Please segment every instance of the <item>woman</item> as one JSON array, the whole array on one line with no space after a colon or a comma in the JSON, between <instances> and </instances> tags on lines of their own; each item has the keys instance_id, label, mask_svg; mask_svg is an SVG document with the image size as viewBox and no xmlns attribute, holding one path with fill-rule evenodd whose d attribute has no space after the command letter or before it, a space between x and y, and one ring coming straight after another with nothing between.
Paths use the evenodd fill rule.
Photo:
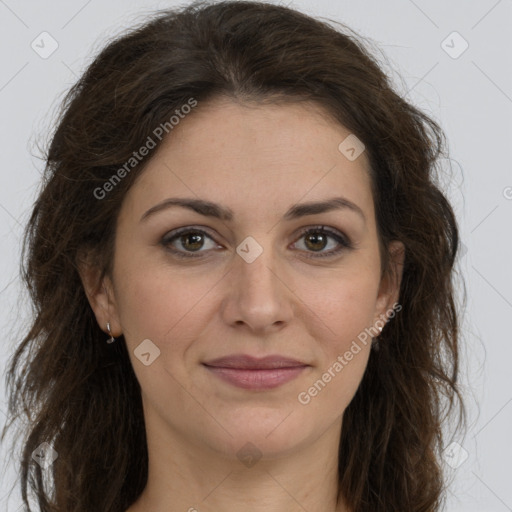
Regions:
<instances>
[{"instance_id":1,"label":"woman","mask_svg":"<svg viewBox=\"0 0 512 512\"><path fill-rule=\"evenodd\" d=\"M444 136L437 123L398 96L376 62L355 36L288 8L253 2L221 2L165 11L108 44L69 93L47 154L46 178L26 231L23 275L36 309L36 317L8 368L11 415L31 414L21 462L22 492L25 503L29 484L42 511L76 512L105 511L127 512L271 510L322 512L438 511L444 499L442 423L458 398L463 413L458 386L458 312L454 304L453 267L458 246L458 228L452 208L433 180L437 157L443 153ZM50 477L52 490L44 486L43 477Z\"/></svg>"}]
</instances>

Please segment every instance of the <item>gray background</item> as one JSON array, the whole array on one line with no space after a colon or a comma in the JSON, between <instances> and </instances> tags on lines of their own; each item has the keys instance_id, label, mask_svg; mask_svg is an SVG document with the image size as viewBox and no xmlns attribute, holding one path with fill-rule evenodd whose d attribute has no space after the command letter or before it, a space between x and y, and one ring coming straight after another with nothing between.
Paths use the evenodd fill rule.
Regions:
<instances>
[{"instance_id":1,"label":"gray background","mask_svg":"<svg viewBox=\"0 0 512 512\"><path fill-rule=\"evenodd\" d=\"M466 280L468 301L463 323L462 383L469 412L468 435L446 440L458 443L446 452L447 473L453 478L446 510L456 512L512 512L511 461L512 394L510 362L512 358L510 327L507 323L512 313L512 274L509 266L512 259L512 176L509 152L512 140L512 35L512 0L454 1L396 0L376 1L297 0L289 4L308 13L340 21L372 40L388 59L377 56L401 93L440 122L448 137L450 153L453 179L441 178L458 217L464 246L457 270ZM22 295L18 275L21 235L38 188L43 163L38 157L37 142L44 142L51 128L56 109L62 97L107 39L143 18L145 12L180 4L172 1L26 0L0 0L0 107L1 111L0 232L0 319L2 332L0 362L2 372L28 321L30 310ZM16 511L20 505L15 468L2 445L0 475L0 510ZM0 424L5 422L5 388L3 377L0 383ZM40 33L47 31L59 47L45 59L31 47L32 41L40 53L51 51L52 40Z\"/></svg>"}]
</instances>

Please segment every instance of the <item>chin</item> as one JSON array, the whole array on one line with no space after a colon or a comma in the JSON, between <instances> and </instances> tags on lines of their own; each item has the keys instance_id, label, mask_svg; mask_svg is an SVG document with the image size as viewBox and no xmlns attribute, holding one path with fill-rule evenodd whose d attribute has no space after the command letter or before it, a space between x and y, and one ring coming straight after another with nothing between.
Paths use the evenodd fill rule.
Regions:
<instances>
[{"instance_id":1,"label":"chin","mask_svg":"<svg viewBox=\"0 0 512 512\"><path fill-rule=\"evenodd\" d=\"M242 458L246 455L254 458L276 459L286 456L295 450L299 450L308 440L315 437L314 433L318 429L319 437L324 430L320 424L316 427L312 425L295 410L286 408L274 409L262 406L251 408L238 408L231 417L218 418L220 422L231 435L223 431L222 439L211 439L214 450L223 452L229 457Z\"/></svg>"}]
</instances>

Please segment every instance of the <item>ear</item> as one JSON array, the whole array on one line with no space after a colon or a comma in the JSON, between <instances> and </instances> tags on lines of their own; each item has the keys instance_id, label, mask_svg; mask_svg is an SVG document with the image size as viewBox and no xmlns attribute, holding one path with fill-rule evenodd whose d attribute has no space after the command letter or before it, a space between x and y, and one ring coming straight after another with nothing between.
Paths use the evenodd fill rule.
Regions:
<instances>
[{"instance_id":1,"label":"ear","mask_svg":"<svg viewBox=\"0 0 512 512\"><path fill-rule=\"evenodd\" d=\"M374 325L384 326L390 314L393 310L393 304L398 303L405 256L405 248L402 242L394 240L388 244L389 262L389 270L382 276L377 299L377 305L374 320Z\"/></svg>"},{"instance_id":2,"label":"ear","mask_svg":"<svg viewBox=\"0 0 512 512\"><path fill-rule=\"evenodd\" d=\"M113 336L116 337L122 335L122 329L119 320L118 311L115 299L114 288L112 281L108 276L102 276L102 272L98 266L92 262L89 254L82 251L77 258L77 264L78 270L87 298L101 329L108 335L107 323L110 323L110 328Z\"/></svg>"}]
</instances>

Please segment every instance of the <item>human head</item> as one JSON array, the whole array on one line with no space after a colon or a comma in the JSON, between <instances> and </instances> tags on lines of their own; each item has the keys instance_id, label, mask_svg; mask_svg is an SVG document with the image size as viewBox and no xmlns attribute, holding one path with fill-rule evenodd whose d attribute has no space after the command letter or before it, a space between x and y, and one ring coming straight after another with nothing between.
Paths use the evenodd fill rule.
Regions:
<instances>
[{"instance_id":1,"label":"human head","mask_svg":"<svg viewBox=\"0 0 512 512\"><path fill-rule=\"evenodd\" d=\"M442 134L436 123L395 94L383 72L357 39L289 9L265 4L234 2L162 13L148 24L115 41L100 54L70 92L49 149L46 182L34 209L27 232L28 256L25 277L39 311L26 343L43 335L44 343L33 355L25 393L32 381L40 390L53 389L35 425L44 425L26 446L26 465L34 448L52 432L57 432L63 417L78 423L63 432L55 448L69 466L87 471L95 460L114 467L110 478L106 478L102 502L93 502L100 510L105 502L129 504L144 487L146 454L139 386L123 343L110 347L103 345L104 336L85 295L79 272L80 256L87 254L104 276L113 276L117 219L125 198L152 159L141 159L107 192L104 186L162 124L193 97L199 109L223 94L245 104L269 101L276 105L313 103L365 144L383 274L392 279L389 243L397 239L406 247L399 301L403 310L381 332L379 350L370 354L362 382L344 414L339 456L340 484L351 503L379 510L374 491L380 488L382 504L400 509L408 492L416 502L436 503L442 486L436 456L440 419L435 405L442 388L456 394L457 333L451 274L459 238L451 207L434 182L433 167L442 147ZM98 408L86 424L70 403L81 404L93 394ZM55 477L62 489L71 484L73 473L56 460ZM92 424L102 431L103 446L91 449ZM383 477L402 473L386 491ZM126 446L139 446L125 457ZM445 350L448 359L441 361L437 355ZM153 156L166 138L157 141ZM80 499L86 503L85 484ZM76 443L77 428L82 442ZM84 459L83 446L90 448Z\"/></svg>"}]
</instances>

